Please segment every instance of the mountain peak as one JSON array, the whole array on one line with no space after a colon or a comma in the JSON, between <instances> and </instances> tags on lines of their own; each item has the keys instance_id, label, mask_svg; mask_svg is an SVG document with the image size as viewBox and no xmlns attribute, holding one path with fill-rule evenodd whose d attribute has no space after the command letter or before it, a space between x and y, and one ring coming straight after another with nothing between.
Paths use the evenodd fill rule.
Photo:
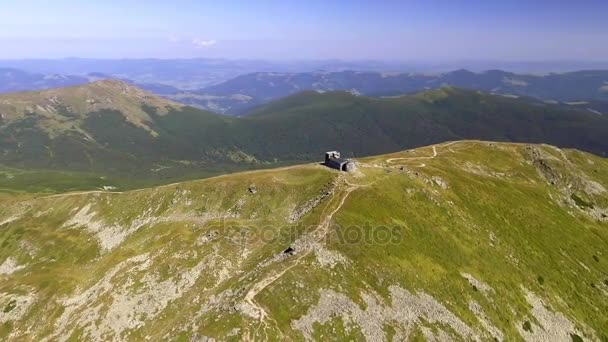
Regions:
<instances>
[{"instance_id":1,"label":"mountain peak","mask_svg":"<svg viewBox=\"0 0 608 342\"><path fill-rule=\"evenodd\" d=\"M32 92L13 93L0 95L0 111L6 120L11 121L29 114L35 114L47 120L63 123L70 121L82 121L91 113L107 110L117 111L123 114L127 121L150 132L153 136L157 134L145 123L152 121L144 109L144 106L156 108L159 115L167 114L169 110L183 107L181 105L154 95L124 81L115 79L106 79L80 85Z\"/></svg>"},{"instance_id":2,"label":"mountain peak","mask_svg":"<svg viewBox=\"0 0 608 342\"><path fill-rule=\"evenodd\" d=\"M89 85L101 86L112 87L136 87L123 80L112 78L106 78L108 79L103 79L92 82L89 83Z\"/></svg>"},{"instance_id":3,"label":"mountain peak","mask_svg":"<svg viewBox=\"0 0 608 342\"><path fill-rule=\"evenodd\" d=\"M90 96L101 95L99 92L105 95L122 96L130 97L141 100L161 99L153 94L147 92L125 81L117 79L104 79L80 85L64 88L60 88L58 92L68 92L71 90L88 92Z\"/></svg>"}]
</instances>

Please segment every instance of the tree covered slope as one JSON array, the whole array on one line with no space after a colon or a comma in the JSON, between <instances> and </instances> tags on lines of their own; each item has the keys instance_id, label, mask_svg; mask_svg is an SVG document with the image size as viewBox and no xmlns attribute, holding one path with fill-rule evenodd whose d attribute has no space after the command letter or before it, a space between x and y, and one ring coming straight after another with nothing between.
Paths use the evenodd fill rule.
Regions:
<instances>
[{"instance_id":1,"label":"tree covered slope","mask_svg":"<svg viewBox=\"0 0 608 342\"><path fill-rule=\"evenodd\" d=\"M162 182L178 179L207 176L230 171L275 166L318 160L324 151L338 149L347 157L380 154L449 140L468 139L546 143L579 149L602 155L608 152L608 117L577 108L546 104L531 99L516 99L453 88L443 88L413 95L390 98L373 98L357 96L343 92L322 93L304 92L274 102L258 109L246 117L234 118L179 105L156 97L120 81L101 81L82 86L32 93L19 93L0 96L0 164L9 168L81 172L107 177L107 185L116 186L111 180L116 178Z\"/></svg>"},{"instance_id":2,"label":"tree covered slope","mask_svg":"<svg viewBox=\"0 0 608 342\"><path fill-rule=\"evenodd\" d=\"M588 153L542 145L459 141L358 160L358 172L345 174L313 164L242 173L129 192L89 192L53 195L1 195L0 214L0 339L7 340L235 340L253 339L270 340L500 340L555 341L606 340L608 329L608 160Z\"/></svg>"}]
</instances>

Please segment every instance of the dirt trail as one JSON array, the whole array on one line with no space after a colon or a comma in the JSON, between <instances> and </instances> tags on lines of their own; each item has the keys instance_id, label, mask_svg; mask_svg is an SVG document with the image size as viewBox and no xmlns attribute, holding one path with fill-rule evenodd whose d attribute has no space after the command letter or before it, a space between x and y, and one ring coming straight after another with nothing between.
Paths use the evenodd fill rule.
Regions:
<instances>
[{"instance_id":1,"label":"dirt trail","mask_svg":"<svg viewBox=\"0 0 608 342\"><path fill-rule=\"evenodd\" d=\"M301 260L307 256L313 251L312 244L308 244L306 249L303 251L297 251L296 258L291 260L291 264L281 270L266 276L255 283L245 296L244 299L248 304L258 312L258 316L261 322L265 320L268 316L268 315L264 308L258 304L255 300L256 295L280 278L289 270L300 264ZM328 234L329 228L334 215L341 209L349 195L354 191L362 186L344 181L347 186L343 191L344 192L337 205L331 212L324 216L314 231L308 234L310 236L313 243L319 243Z\"/></svg>"},{"instance_id":2,"label":"dirt trail","mask_svg":"<svg viewBox=\"0 0 608 342\"><path fill-rule=\"evenodd\" d=\"M342 195L338 199L333 197L328 207L332 205L332 202L338 201L336 206L327 214L323 213L321 220L313 232L309 232L305 238L309 237L312 243L306 244L306 249L301 251L297 251L295 258L290 259L288 265L281 269L266 275L256 282L245 295L244 300L251 308L257 312L260 323L255 333L257 333L262 326L268 326L265 320L272 320L264 308L255 301L255 297L261 292L280 278L287 272L296 266L300 265L301 261L313 251L312 244L321 242L328 233L331 222L334 216L343 206L350 194L357 189L364 188L371 186L379 180L366 184L358 184L350 182L346 177L340 175L341 179L346 187L341 191ZM403 158L392 158L387 160L387 162L398 160L432 159L439 155L436 146L432 146L433 152L432 156ZM442 147L451 145L457 142L452 142L442 145Z\"/></svg>"},{"instance_id":3,"label":"dirt trail","mask_svg":"<svg viewBox=\"0 0 608 342\"><path fill-rule=\"evenodd\" d=\"M389 163L396 161L401 160L413 160L428 159L432 159L436 157L437 155L437 151L436 146L432 146L433 151L433 155L431 156L408 157L406 157L390 158L385 161Z\"/></svg>"},{"instance_id":4,"label":"dirt trail","mask_svg":"<svg viewBox=\"0 0 608 342\"><path fill-rule=\"evenodd\" d=\"M386 162L391 163L395 161L404 160L423 160L434 159L438 154L437 147L439 147L444 148L459 142L461 141L454 141L439 145L433 145L432 148L433 152L431 156L424 156L408 157L404 157L390 158L386 160ZM423 165L425 164L420 164Z\"/></svg>"}]
</instances>

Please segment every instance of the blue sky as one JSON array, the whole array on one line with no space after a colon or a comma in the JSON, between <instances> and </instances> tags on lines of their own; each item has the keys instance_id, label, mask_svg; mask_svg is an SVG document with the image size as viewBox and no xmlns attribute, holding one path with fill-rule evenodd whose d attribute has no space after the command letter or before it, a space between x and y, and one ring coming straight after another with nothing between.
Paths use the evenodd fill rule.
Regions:
<instances>
[{"instance_id":1,"label":"blue sky","mask_svg":"<svg viewBox=\"0 0 608 342\"><path fill-rule=\"evenodd\" d=\"M290 0L210 1L176 0L172 1L97 0L19 0L9 0L2 3L0 14L0 58L50 58L73 57L122 58L180 58L205 57L283 59L372 59L409 61L432 60L604 60L608 59L608 1L584 0L526 0L479 1L449 0L402 1L324 0L294 1Z\"/></svg>"}]
</instances>

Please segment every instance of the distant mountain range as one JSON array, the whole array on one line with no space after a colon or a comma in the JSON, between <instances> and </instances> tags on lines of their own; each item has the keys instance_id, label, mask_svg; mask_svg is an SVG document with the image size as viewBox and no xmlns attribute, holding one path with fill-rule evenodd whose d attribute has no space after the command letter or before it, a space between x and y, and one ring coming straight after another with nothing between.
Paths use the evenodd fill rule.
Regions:
<instances>
[{"instance_id":1,"label":"distant mountain range","mask_svg":"<svg viewBox=\"0 0 608 342\"><path fill-rule=\"evenodd\" d=\"M475 73L464 69L451 72L431 75L403 73L360 72L354 71L297 73L273 73L263 72L243 75L222 83L199 90L170 96L174 100L187 104L214 111L234 115L241 115L255 107L273 100L305 90L327 91L344 90L357 95L376 96L394 96L447 86L451 86L507 95L535 97L547 101L575 102L586 101L608 101L608 70L593 70L558 74L534 75L518 74L497 70ZM595 108L606 107L599 103ZM591 108L600 111L604 110Z\"/></svg>"},{"instance_id":2,"label":"distant mountain range","mask_svg":"<svg viewBox=\"0 0 608 342\"><path fill-rule=\"evenodd\" d=\"M182 65L182 69L171 72L168 63L164 72L159 61L151 61L149 67L128 61L122 64L83 62L83 66L78 67L77 59L73 68L59 66L43 68L39 65L42 70L65 71L89 71L76 74L46 74L10 68L0 69L0 93L48 89L81 84L102 79L119 79L176 102L227 115L244 115L256 107L277 99L303 91L312 90L320 92L343 90L358 95L377 97L388 97L451 86L505 95L534 97L549 102L571 102L583 106L593 112L606 113L608 98L608 70L592 70L563 73L552 73L541 75L519 74L498 70L493 70L477 73L466 70L435 74L409 73L390 73L375 71L322 71L294 73L290 72L262 72L250 73L230 78L241 71L246 71L255 66L254 62L229 70L230 63L216 65L198 64L192 61L192 65ZM223 69L223 76L205 81L186 81L188 71L198 66L212 73ZM194 86L209 83L213 84L203 88L186 90ZM105 71L90 71L95 65ZM16 65L29 66L24 61ZM159 63L159 70L152 68ZM261 68L271 66L262 64Z\"/></svg>"},{"instance_id":3,"label":"distant mountain range","mask_svg":"<svg viewBox=\"0 0 608 342\"><path fill-rule=\"evenodd\" d=\"M385 153L449 140L470 139L549 143L563 147L572 147L602 155L608 154L608 117L571 106L547 104L531 98L516 99L474 91L451 88L432 90L408 96L385 98L357 96L347 92L302 92L268 104L239 119L186 106L160 98L122 81L99 81L90 84L37 92L0 95L0 165L18 168L89 172L126 178L167 180L183 177L199 177L234 170L265 167L320 159L324 151L338 149L347 157Z\"/></svg>"},{"instance_id":4,"label":"distant mountain range","mask_svg":"<svg viewBox=\"0 0 608 342\"><path fill-rule=\"evenodd\" d=\"M182 92L182 90L165 84L155 83L139 83L127 78L114 77L114 75L97 72L93 72L82 75L45 74L10 68L0 68L0 93L4 93L43 90L84 84L95 81L109 79L119 79L126 82L134 84L141 88L160 95L173 95Z\"/></svg>"},{"instance_id":5,"label":"distant mountain range","mask_svg":"<svg viewBox=\"0 0 608 342\"><path fill-rule=\"evenodd\" d=\"M88 78L81 76L69 76L58 74L46 74L29 72L12 68L0 68L0 93L24 91L29 91L43 89L55 88L81 84L89 82Z\"/></svg>"},{"instance_id":6,"label":"distant mountain range","mask_svg":"<svg viewBox=\"0 0 608 342\"><path fill-rule=\"evenodd\" d=\"M108 74L111 78L128 79L138 84L163 84L182 89L197 89L222 82L244 74L256 72L307 72L317 70L335 71L354 70L380 71L385 70L402 71L409 70L422 71L437 70L430 66L374 61L353 61L331 60L307 61L278 61L211 59L206 58L184 59L120 59L116 60L76 58L64 59L36 59L14 60L0 60L0 68L8 68L19 69L47 75L57 74L64 75L86 75L92 73ZM441 70L449 70L454 68L449 67Z\"/></svg>"}]
</instances>

